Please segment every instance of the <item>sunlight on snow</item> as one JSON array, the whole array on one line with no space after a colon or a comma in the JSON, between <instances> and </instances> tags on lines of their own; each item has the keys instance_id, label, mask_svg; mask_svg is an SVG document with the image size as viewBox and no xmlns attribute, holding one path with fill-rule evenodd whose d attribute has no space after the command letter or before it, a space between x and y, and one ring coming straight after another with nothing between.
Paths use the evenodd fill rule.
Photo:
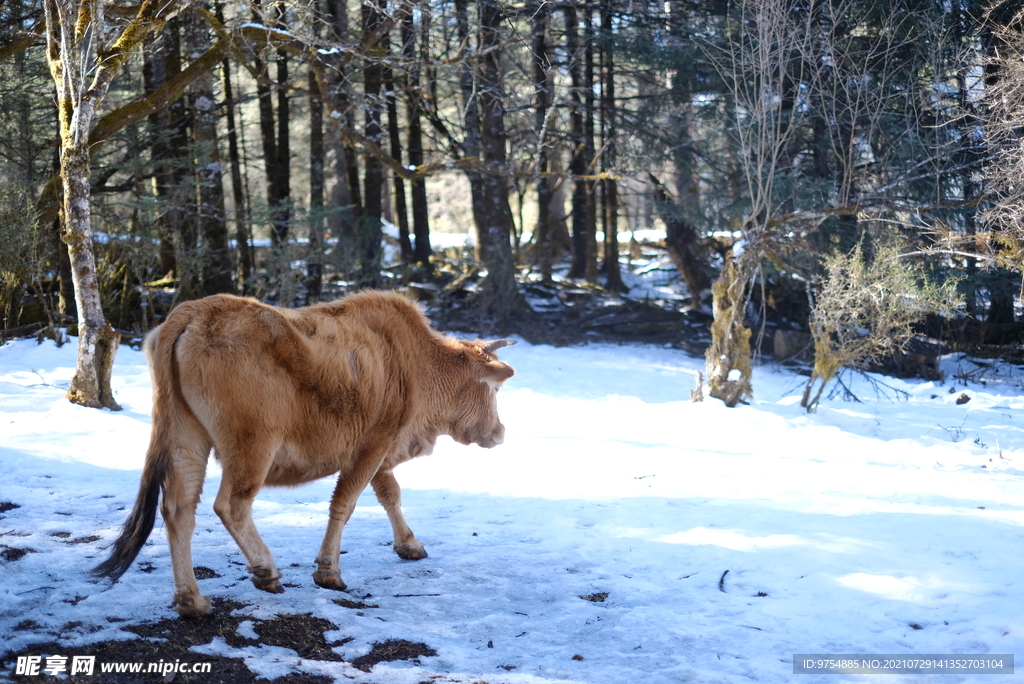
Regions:
<instances>
[{"instance_id":1,"label":"sunlight on snow","mask_svg":"<svg viewBox=\"0 0 1024 684\"><path fill-rule=\"evenodd\" d=\"M670 543L697 545L713 545L740 551L753 551L762 549L809 545L812 543L796 535L786 534L761 537L749 537L739 532L732 530L717 530L700 527L696 527L688 531L664 536L659 541Z\"/></svg>"},{"instance_id":2,"label":"sunlight on snow","mask_svg":"<svg viewBox=\"0 0 1024 684\"><path fill-rule=\"evenodd\" d=\"M684 532L663 536L657 540L668 543L695 545L713 545L739 551L753 551L798 546L814 546L835 552L846 551L862 545L853 540L836 540L824 543L790 534L781 534L758 537L748 536L734 530L720 530L697 527Z\"/></svg>"},{"instance_id":3,"label":"sunlight on snow","mask_svg":"<svg viewBox=\"0 0 1024 684\"><path fill-rule=\"evenodd\" d=\"M876 575L864 573L854 573L837 578L837 582L844 586L880 596L888 599L919 603L927 602L935 599L937 592L945 593L952 589L947 583L943 583L934 578L923 579L914 577L899 578L886 575Z\"/></svg>"}]
</instances>

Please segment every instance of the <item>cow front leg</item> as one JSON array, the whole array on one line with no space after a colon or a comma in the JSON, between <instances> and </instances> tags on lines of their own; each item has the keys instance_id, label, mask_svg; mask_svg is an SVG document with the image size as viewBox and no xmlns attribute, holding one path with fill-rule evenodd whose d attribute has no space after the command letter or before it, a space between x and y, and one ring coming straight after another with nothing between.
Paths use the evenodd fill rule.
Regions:
<instances>
[{"instance_id":1,"label":"cow front leg","mask_svg":"<svg viewBox=\"0 0 1024 684\"><path fill-rule=\"evenodd\" d=\"M276 567L271 553L259 534L252 517L252 503L265 479L267 468L257 471L231 467L227 456L222 454L223 472L221 485L213 508L236 542L248 562L248 570L251 574L251 580L256 588L272 593L283 593L284 589L279 581L281 576Z\"/></svg>"},{"instance_id":2,"label":"cow front leg","mask_svg":"<svg viewBox=\"0 0 1024 684\"><path fill-rule=\"evenodd\" d=\"M347 587L341 576L339 564L341 538L343 530L353 511L358 493L350 501L346 496L345 474L340 474L329 508L329 519L324 538L316 559L317 570L312 574L314 581L320 587L344 592Z\"/></svg>"},{"instance_id":3,"label":"cow front leg","mask_svg":"<svg viewBox=\"0 0 1024 684\"><path fill-rule=\"evenodd\" d=\"M420 560L428 556L423 544L417 540L406 522L401 509L401 489L391 470L379 470L371 482L378 501L385 509L392 527L394 542L393 546L394 550L400 558L408 560Z\"/></svg>"},{"instance_id":4,"label":"cow front leg","mask_svg":"<svg viewBox=\"0 0 1024 684\"><path fill-rule=\"evenodd\" d=\"M378 439L366 448L357 460L354 467L349 471L340 473L329 507L329 520L323 541L316 558L317 569L313 574L314 582L320 587L342 591L348 587L342 579L339 564L341 540L344 528L351 516L358 498L377 471L384 459L391 440Z\"/></svg>"}]
</instances>

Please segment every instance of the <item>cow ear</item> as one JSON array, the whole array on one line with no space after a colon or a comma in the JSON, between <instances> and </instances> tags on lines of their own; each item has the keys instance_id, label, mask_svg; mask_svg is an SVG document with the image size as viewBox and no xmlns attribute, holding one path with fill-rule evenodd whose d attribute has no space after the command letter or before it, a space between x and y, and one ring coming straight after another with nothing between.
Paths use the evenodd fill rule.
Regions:
<instances>
[{"instance_id":1,"label":"cow ear","mask_svg":"<svg viewBox=\"0 0 1024 684\"><path fill-rule=\"evenodd\" d=\"M486 363L486 374L488 378L496 382L502 383L514 376L514 369L509 365L499 361Z\"/></svg>"}]
</instances>

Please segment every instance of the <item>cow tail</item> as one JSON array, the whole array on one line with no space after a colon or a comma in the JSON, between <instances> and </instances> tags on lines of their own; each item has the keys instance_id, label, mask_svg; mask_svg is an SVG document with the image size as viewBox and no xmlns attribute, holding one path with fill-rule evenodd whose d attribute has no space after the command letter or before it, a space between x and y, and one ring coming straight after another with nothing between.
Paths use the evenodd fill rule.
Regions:
<instances>
[{"instance_id":1,"label":"cow tail","mask_svg":"<svg viewBox=\"0 0 1024 684\"><path fill-rule=\"evenodd\" d=\"M94 576L104 576L116 581L128 570L152 532L154 526L161 489L173 465L171 455L176 406L176 395L180 396L175 346L188 321L186 316L173 317L146 337L144 346L151 373L153 389L152 432L137 497L131 512L123 525L121 533L114 543L109 557L91 571Z\"/></svg>"}]
</instances>

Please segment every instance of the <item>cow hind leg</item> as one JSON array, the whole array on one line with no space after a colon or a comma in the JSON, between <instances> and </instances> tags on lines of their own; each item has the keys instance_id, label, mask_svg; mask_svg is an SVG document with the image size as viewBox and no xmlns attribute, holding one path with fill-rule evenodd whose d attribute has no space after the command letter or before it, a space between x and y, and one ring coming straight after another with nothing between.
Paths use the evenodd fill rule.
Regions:
<instances>
[{"instance_id":1,"label":"cow hind leg","mask_svg":"<svg viewBox=\"0 0 1024 684\"><path fill-rule=\"evenodd\" d=\"M195 617L207 614L211 611L211 602L200 593L192 563L191 541L195 526L195 514L202 490L210 448L209 441L197 440L196 444L173 449L172 463L164 482L161 512L169 545L175 588L173 607L183 617Z\"/></svg>"},{"instance_id":2,"label":"cow hind leg","mask_svg":"<svg viewBox=\"0 0 1024 684\"><path fill-rule=\"evenodd\" d=\"M269 468L269 451L262 468L237 468L244 460L231 458L228 454L222 454L223 473L222 480L214 505L214 509L246 558L252 582L256 588L272 593L283 593L284 589L279 581L281 575L277 569L270 551L260 536L252 517L252 503L263 483ZM247 461L250 466L259 459ZM262 453L261 449L250 453Z\"/></svg>"},{"instance_id":3,"label":"cow hind leg","mask_svg":"<svg viewBox=\"0 0 1024 684\"><path fill-rule=\"evenodd\" d=\"M377 499L384 508L388 516L392 527L394 539L394 550L400 558L407 560L420 560L428 556L423 544L417 540L406 522L401 509L401 492L400 487L391 470L380 470L371 481Z\"/></svg>"}]
</instances>

